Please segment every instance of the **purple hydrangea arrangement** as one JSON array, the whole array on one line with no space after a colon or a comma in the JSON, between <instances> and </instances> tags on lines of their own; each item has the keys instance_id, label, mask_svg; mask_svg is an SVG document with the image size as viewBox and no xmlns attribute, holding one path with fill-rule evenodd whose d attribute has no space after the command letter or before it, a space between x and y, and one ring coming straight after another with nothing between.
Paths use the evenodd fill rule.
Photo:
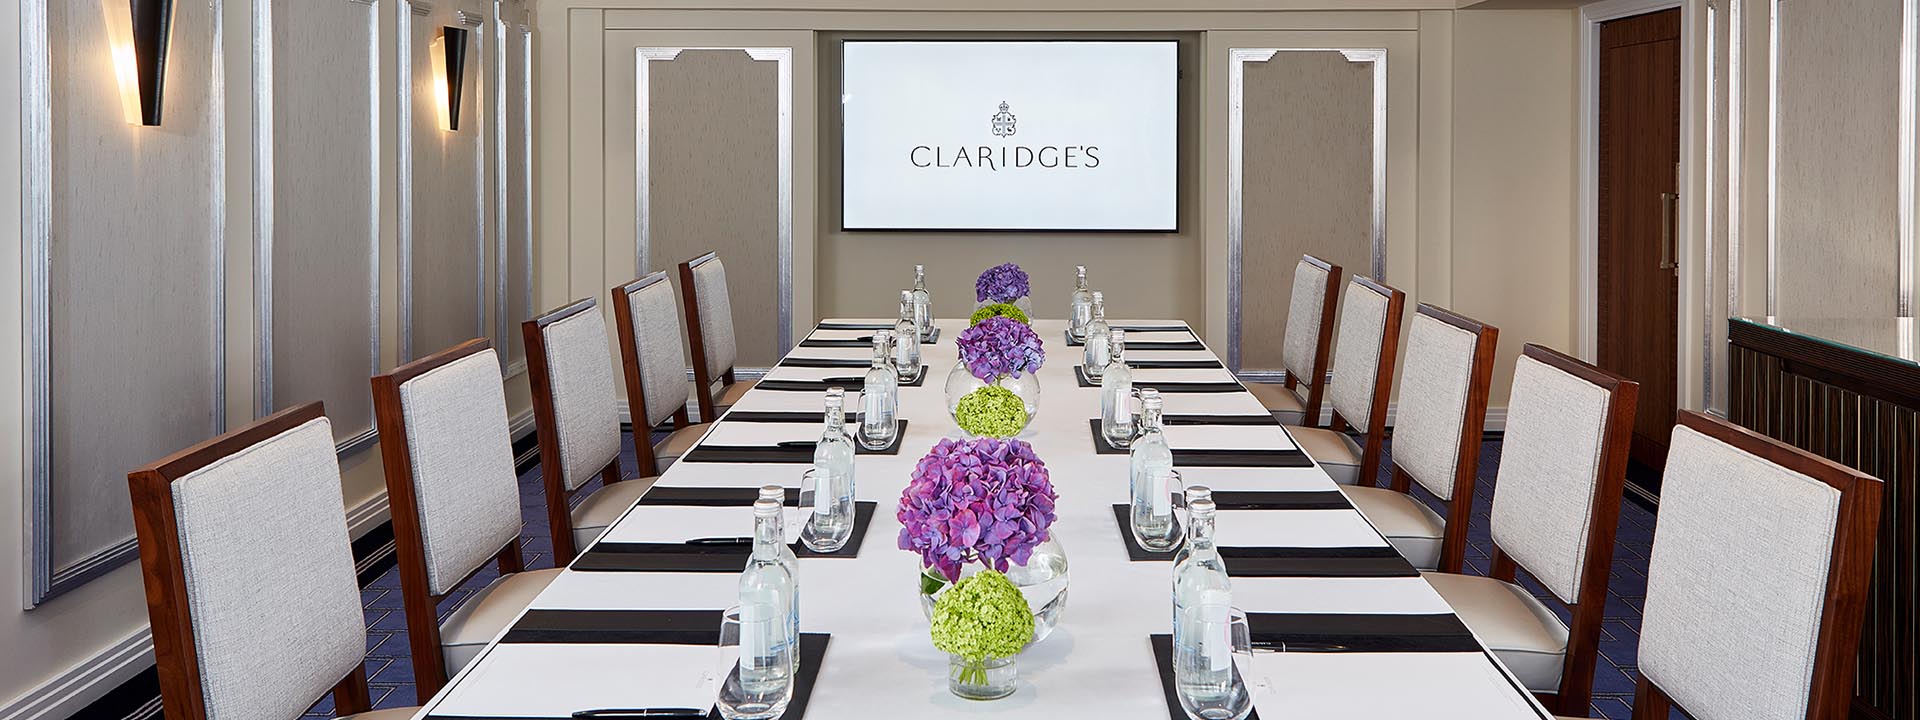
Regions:
<instances>
[{"instance_id":1,"label":"purple hydrangea arrangement","mask_svg":"<svg viewBox=\"0 0 1920 720\"><path fill-rule=\"evenodd\" d=\"M980 302L1011 302L1030 294L1030 280L1028 274L1016 264L1006 263L986 270L979 275L976 281L976 300Z\"/></svg>"},{"instance_id":2,"label":"purple hydrangea arrangement","mask_svg":"<svg viewBox=\"0 0 1920 720\"><path fill-rule=\"evenodd\" d=\"M978 561L1001 573L1013 565L1025 565L1036 546L1049 539L1049 528L1054 523L1056 496L1047 468L1027 442L984 438L974 440L944 439L920 460L900 500L897 518L903 526L898 538L898 547L919 554L924 564L950 581L958 581L963 564Z\"/></svg>"},{"instance_id":3,"label":"purple hydrangea arrangement","mask_svg":"<svg viewBox=\"0 0 1920 720\"><path fill-rule=\"evenodd\" d=\"M1004 316L995 316L988 318L960 333L956 338L960 358L973 376L989 383L1002 376L1020 377L1022 373L1032 373L1038 371L1046 360L1040 337L1026 324Z\"/></svg>"}]
</instances>

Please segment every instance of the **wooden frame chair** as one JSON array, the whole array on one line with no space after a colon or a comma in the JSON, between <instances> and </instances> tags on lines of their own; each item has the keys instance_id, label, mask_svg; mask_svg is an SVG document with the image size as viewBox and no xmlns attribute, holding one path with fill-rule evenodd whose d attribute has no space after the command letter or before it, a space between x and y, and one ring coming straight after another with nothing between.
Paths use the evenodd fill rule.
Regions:
<instances>
[{"instance_id":1,"label":"wooden frame chair","mask_svg":"<svg viewBox=\"0 0 1920 720\"><path fill-rule=\"evenodd\" d=\"M1246 385L1271 412L1285 421L1284 415L1300 413L1299 427L1319 427L1343 275L1343 268L1309 254L1305 254L1297 265L1283 340L1283 363L1286 373L1283 385L1277 388L1269 384L1255 383ZM1298 314L1314 301L1318 299L1318 315L1314 325L1296 325L1300 320ZM1314 332L1311 359L1303 363L1296 356L1309 328ZM1308 273L1321 273L1325 283L1317 297L1303 282ZM1308 376L1307 395L1303 402L1297 393L1303 375Z\"/></svg>"},{"instance_id":2,"label":"wooden frame chair","mask_svg":"<svg viewBox=\"0 0 1920 720\"><path fill-rule=\"evenodd\" d=\"M1493 548L1488 577L1429 573L1428 581L1549 708L1560 713L1586 713L1591 697L1639 388L1635 382L1540 345L1527 344L1517 363L1505 461L1501 466L1490 518ZM1572 618L1563 647L1551 641L1561 628L1541 625L1550 612L1514 583L1523 569L1566 606ZM1580 518L1554 518L1552 504L1568 497L1590 497L1588 512ZM1531 465L1550 452L1561 468L1577 458L1593 457L1593 464L1569 475ZM1559 649L1559 678L1550 681L1541 675ZM1582 555L1574 568L1558 564L1569 552ZM1541 572L1522 566L1515 554L1531 557ZM1557 519L1578 525L1541 527ZM1581 382L1599 391L1596 397L1583 388Z\"/></svg>"},{"instance_id":3,"label":"wooden frame chair","mask_svg":"<svg viewBox=\"0 0 1920 720\"><path fill-rule=\"evenodd\" d=\"M610 289L621 355L622 377L626 388L639 473L643 476L657 476L663 471L658 450L651 441L650 431L667 418L672 418L675 435L704 433L703 424L692 424L686 409L690 388L684 377L680 359L685 355L679 334L679 319L669 312L653 311L643 314L635 313L635 296L647 292L666 292L670 294L664 304L671 305L671 289L655 290L658 285L668 281L667 272L659 271ZM671 333L663 329L650 333L649 342L671 343L673 352L667 353L677 359L674 367L650 373L639 344L642 323L650 318L655 321L663 319L675 325ZM646 389L650 375L661 388L650 394ZM663 445L675 445L671 435Z\"/></svg>"},{"instance_id":4,"label":"wooden frame chair","mask_svg":"<svg viewBox=\"0 0 1920 720\"><path fill-rule=\"evenodd\" d=\"M522 323L523 335L552 546L556 565L569 564L578 552L575 534L577 511L571 500L586 484L592 474L601 478L604 486L592 495L604 493L622 494L616 484L623 481L619 455L620 436L612 374L612 359L605 356L607 336L593 298L586 298ZM562 393L556 391L552 353L555 348L548 341L549 330L558 323L575 320L600 326L580 348L568 348L573 352L583 352L601 361L581 370L572 388L591 397L579 397L566 408L558 407ZM595 467L573 467L562 447L569 445L562 435L578 437L582 446L595 446L599 452L584 461ZM586 426L561 425L562 412L583 417ZM645 428L635 427L636 434L645 434ZM596 376L602 368L608 374L603 378ZM579 452L592 452L582 447Z\"/></svg>"},{"instance_id":5,"label":"wooden frame chair","mask_svg":"<svg viewBox=\"0 0 1920 720\"><path fill-rule=\"evenodd\" d=\"M225 713L259 717L277 712L293 720L321 693L331 693L339 716L406 718L415 711L411 707L364 715L370 705L364 661L365 628L334 456L332 432L321 403L313 402L279 412L130 472L128 480L165 715L183 720L204 720L216 707ZM279 658L244 657L244 669L231 657L215 666L214 674L258 673L263 692L245 697L223 683L205 684L206 661L188 592L214 606L253 605L259 598L234 596L232 587L204 586L191 577L183 553L183 530L191 535L199 523L218 523L226 533L234 530L233 518L206 515L244 514L247 500L277 504L297 502L313 505L297 519L311 522L321 544L290 549L293 553L308 552L319 564L305 569L332 577L302 576L297 608L275 603L268 611L298 614L304 625L239 630L241 636L256 632L279 633L288 644ZM182 517L185 484L218 473L249 476L243 490L262 489L261 497L187 500L199 510ZM342 675L330 688L287 687L295 679L278 669L325 662ZM247 581L273 582L273 564L285 561L286 555L277 555L257 567L237 566L229 555L196 572L241 573ZM287 478L294 468L272 453L291 453L330 471L317 478ZM214 652L240 652L231 628L212 641ZM195 543L198 553L210 552L205 543ZM300 481L326 486L302 488ZM222 491L232 495L235 484Z\"/></svg>"},{"instance_id":6,"label":"wooden frame chair","mask_svg":"<svg viewBox=\"0 0 1920 720\"><path fill-rule=\"evenodd\" d=\"M498 383L498 361L487 339L476 338L401 366L370 381L393 524L399 574L411 648L417 697L424 704L445 685L451 675L446 655L445 632L437 613L438 603L483 570L489 554L503 578L472 596L445 624L479 613L479 607L508 579L517 575L544 586L558 570L527 573L519 546L520 523L517 475L512 473L511 439L504 424L504 394ZM438 568L429 566L426 549L428 538L422 520L422 499L416 491L416 447L408 426L402 388L437 371L449 371L465 362L480 362L493 373L491 392L500 392L499 437L487 458L463 458L463 470L472 471L472 466L505 461L511 506L496 509L511 514L511 526L487 531L485 539L451 538L448 553L480 558L471 567L448 570L459 575L436 578ZM492 634L481 629L475 633L492 640ZM508 595L524 595L526 588L518 588ZM483 355L485 360L468 360ZM485 488L497 492L503 488Z\"/></svg>"},{"instance_id":7,"label":"wooden frame chair","mask_svg":"<svg viewBox=\"0 0 1920 720\"><path fill-rule=\"evenodd\" d=\"M1396 441L1389 491L1363 485L1345 488L1354 504L1392 542L1419 567L1424 553L1409 553L1409 549L1438 539L1439 551L1432 569L1457 574L1463 565L1498 335L1498 328L1424 302L1418 308L1409 340L1407 365L1401 380L1402 392L1425 393L1425 382L1450 382L1445 366L1429 370L1425 363L1447 361L1433 357L1444 347L1422 347L1420 342L1460 342L1460 336L1447 337L1446 330L1465 334L1472 346L1466 350L1464 401L1456 425L1428 427L1422 409L1403 394L1395 429ZM1407 439L1417 433L1453 433L1457 439L1456 452L1450 457L1412 457ZM1409 493L1416 480L1447 504L1447 517L1440 518ZM1447 465L1446 476L1423 478L1406 466Z\"/></svg>"},{"instance_id":8,"label":"wooden frame chair","mask_svg":"<svg viewBox=\"0 0 1920 720\"><path fill-rule=\"evenodd\" d=\"M1363 388L1358 382L1334 386L1327 397L1333 411L1328 427L1288 426L1287 431L1304 450L1339 482L1347 468L1353 468L1352 484L1375 485L1386 435L1386 418L1397 362L1406 293L1358 274L1348 281L1347 299L1341 308L1334 370L1337 377L1368 378ZM1358 446L1347 433L1349 427L1364 432L1365 447ZM1358 343L1371 343L1375 351L1370 367Z\"/></svg>"},{"instance_id":9,"label":"wooden frame chair","mask_svg":"<svg viewBox=\"0 0 1920 720\"><path fill-rule=\"evenodd\" d=\"M1833 526L1824 536L1832 543L1828 553L1813 552L1828 562L1818 592L1819 614L1811 629L1811 647L1797 627L1786 634L1796 653L1805 649L1809 673L1789 672L1784 675L1805 679L1806 720L1842 720L1848 717L1854 694L1858 650L1881 517L1883 483L1873 477L1719 419L1692 411L1679 413L1649 569L1647 619L1640 641L1641 674L1637 682L1633 715L1634 720L1664 720L1675 706L1691 715L1700 711L1747 716L1745 707L1731 705L1756 699L1711 692L1701 685L1715 685L1711 673L1747 677L1755 668L1722 669L1721 663L1752 661L1746 647L1705 648L1685 637L1667 638L1667 633L1711 632L1713 628L1690 625L1685 617L1667 619L1666 592L1658 582L1673 571L1695 591L1714 591L1725 577L1685 572L1687 556L1702 529L1689 523L1691 513L1714 510L1716 501L1750 496L1762 490L1763 472L1744 472L1735 477L1697 479L1687 476L1692 445L1707 453L1726 448L1814 482L1833 493ZM1792 710L1775 705L1765 708L1768 718L1800 717ZM1741 577L1770 576L1749 566ZM1696 700L1693 708L1674 698L1676 694ZM1773 537L1786 528L1774 527L1761 537ZM1762 596L1769 596L1781 587L1763 588ZM1776 605L1789 606L1797 597L1777 601ZM1716 570L1728 562L1716 557ZM1760 642L1744 636L1735 642ZM1680 612L1694 608L1682 602Z\"/></svg>"},{"instance_id":10,"label":"wooden frame chair","mask_svg":"<svg viewBox=\"0 0 1920 720\"><path fill-rule=\"evenodd\" d=\"M732 405L720 401L745 391L752 385L741 386L734 375L737 349L734 341L730 302L723 282L715 306L727 312L702 314L700 278L703 273L718 272L720 279L724 281L724 265L713 251L679 264L680 287L695 377L695 394L702 423L715 421L724 407ZM716 381L722 382L721 399L714 395L713 386ZM725 341L724 345L710 346L710 342L718 340L723 333Z\"/></svg>"}]
</instances>

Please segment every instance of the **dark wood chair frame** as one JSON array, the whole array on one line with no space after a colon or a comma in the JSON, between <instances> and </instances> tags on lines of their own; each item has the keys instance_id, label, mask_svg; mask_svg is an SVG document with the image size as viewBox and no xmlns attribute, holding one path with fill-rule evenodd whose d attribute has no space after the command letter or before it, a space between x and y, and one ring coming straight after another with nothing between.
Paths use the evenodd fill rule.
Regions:
<instances>
[{"instance_id":1,"label":"dark wood chair frame","mask_svg":"<svg viewBox=\"0 0 1920 720\"><path fill-rule=\"evenodd\" d=\"M1386 297L1387 307L1380 344L1379 360L1375 372L1373 395L1367 426L1364 430L1364 444L1357 484L1376 487L1386 431L1386 418L1397 362L1406 294L1402 291L1357 274L1348 284L1362 286L1352 291L1367 291ZM1328 429L1345 434L1353 426L1336 408L1332 413Z\"/></svg>"},{"instance_id":2,"label":"dark wood chair frame","mask_svg":"<svg viewBox=\"0 0 1920 720\"><path fill-rule=\"evenodd\" d=\"M1681 411L1676 423L1786 469L1825 483L1840 493L1826 590L1815 649L1807 713L1808 720L1845 720L1856 692L1854 678L1881 514L1883 482L1866 474L1777 441L1731 423L1695 411ZM1666 692L1642 673L1636 683L1633 720L1665 720L1676 704Z\"/></svg>"},{"instance_id":3,"label":"dark wood chair frame","mask_svg":"<svg viewBox=\"0 0 1920 720\"><path fill-rule=\"evenodd\" d=\"M1305 427L1319 427L1325 391L1340 294L1343 283L1343 270L1341 266L1331 264L1310 254L1303 254L1302 260L1324 271L1327 277L1317 335L1315 356L1301 425ZM1300 379L1289 370L1285 375L1284 386L1291 391L1297 389Z\"/></svg>"},{"instance_id":4,"label":"dark wood chair frame","mask_svg":"<svg viewBox=\"0 0 1920 720\"><path fill-rule=\"evenodd\" d=\"M552 546L556 565L563 566L571 562L578 552L573 539L572 499L586 484L569 491L566 487L557 420L555 413L545 330L549 325L585 312L598 312L595 300L589 297L521 323L526 356ZM623 480L618 454L598 471L605 487ZM647 435L646 431L636 427L635 437Z\"/></svg>"},{"instance_id":5,"label":"dark wood chair frame","mask_svg":"<svg viewBox=\"0 0 1920 720\"><path fill-rule=\"evenodd\" d=\"M717 253L709 252L703 255L679 264L680 288L683 301L682 305L691 352L696 387L695 394L701 419L705 422L712 422L718 419L718 406L712 390L712 385L716 379L723 381L723 389L736 383L735 368L731 366L721 369L718 379L709 374L704 334L701 324L694 278L694 272L698 267L717 260Z\"/></svg>"},{"instance_id":6,"label":"dark wood chair frame","mask_svg":"<svg viewBox=\"0 0 1920 720\"><path fill-rule=\"evenodd\" d=\"M312 402L278 412L245 426L180 451L130 473L128 480L148 611L152 625L159 682L165 717L183 720L205 720L208 710L199 665L191 607L187 594L173 483L200 469L325 415L322 403ZM358 662L331 690L337 716L369 711L371 705L364 665Z\"/></svg>"},{"instance_id":7,"label":"dark wood chair frame","mask_svg":"<svg viewBox=\"0 0 1920 720\"><path fill-rule=\"evenodd\" d=\"M412 452L407 437L400 387L414 378L467 357L492 349L488 339L476 338L406 364L371 379L372 393L388 492L402 594L413 663L416 695L420 703L428 702L449 680L442 645L437 606L447 595L433 595L429 583L411 460ZM504 575L525 571L517 534L495 553L499 572ZM454 587L466 584L484 565L469 571ZM537 353L528 348L529 364Z\"/></svg>"},{"instance_id":8,"label":"dark wood chair frame","mask_svg":"<svg viewBox=\"0 0 1920 720\"><path fill-rule=\"evenodd\" d=\"M1543 346L1529 343L1523 347L1523 355L1596 386L1608 393L1608 403L1600 446L1600 456L1587 536L1587 551L1581 570L1580 591L1574 603L1567 604L1572 620L1562 676L1557 694L1540 696L1541 702L1557 713L1584 714L1589 707L1614 550L1639 388L1638 383ZM1512 584L1522 567L1495 541L1488 576Z\"/></svg>"},{"instance_id":9,"label":"dark wood chair frame","mask_svg":"<svg viewBox=\"0 0 1920 720\"><path fill-rule=\"evenodd\" d=\"M630 295L644 288L669 280L666 271L658 271L612 289L611 293L621 354L622 374L629 401L629 411L633 427L633 438L640 476L651 477L661 474L657 454L651 439L651 427L645 427L651 416L645 392L637 340L634 335L634 314ZM683 429L692 425L684 403L672 415L674 430Z\"/></svg>"},{"instance_id":10,"label":"dark wood chair frame","mask_svg":"<svg viewBox=\"0 0 1920 720\"><path fill-rule=\"evenodd\" d=\"M1430 304L1421 303L1416 312L1477 335L1475 345L1460 433L1451 500L1444 501L1448 509L1441 552L1437 565L1437 571L1455 573L1462 571L1467 543L1467 529L1471 519L1475 480L1483 435L1499 330L1495 327ZM1403 493L1411 493L1412 478L1396 460L1390 477L1391 489Z\"/></svg>"}]
</instances>

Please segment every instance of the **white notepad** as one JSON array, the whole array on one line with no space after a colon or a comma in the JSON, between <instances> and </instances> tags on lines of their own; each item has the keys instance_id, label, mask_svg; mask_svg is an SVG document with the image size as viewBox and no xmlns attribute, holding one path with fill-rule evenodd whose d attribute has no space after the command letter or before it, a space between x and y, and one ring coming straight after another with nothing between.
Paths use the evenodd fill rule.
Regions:
<instances>
[{"instance_id":1,"label":"white notepad","mask_svg":"<svg viewBox=\"0 0 1920 720\"><path fill-rule=\"evenodd\" d=\"M695 506L640 505L609 529L602 538L603 542L650 543L679 543L699 538L719 538L752 537L754 528L753 508L749 505L717 507ZM790 511L785 526L788 543L798 541L800 528Z\"/></svg>"},{"instance_id":2,"label":"white notepad","mask_svg":"<svg viewBox=\"0 0 1920 720\"><path fill-rule=\"evenodd\" d=\"M717 696L720 651L717 645L585 644L513 644L495 645L432 711L439 715L493 717L566 717L579 710L614 708L663 707L712 708Z\"/></svg>"},{"instance_id":3,"label":"white notepad","mask_svg":"<svg viewBox=\"0 0 1920 720\"><path fill-rule=\"evenodd\" d=\"M1242 547L1376 547L1388 544L1356 510L1223 510L1216 513L1216 541L1219 546Z\"/></svg>"}]
</instances>

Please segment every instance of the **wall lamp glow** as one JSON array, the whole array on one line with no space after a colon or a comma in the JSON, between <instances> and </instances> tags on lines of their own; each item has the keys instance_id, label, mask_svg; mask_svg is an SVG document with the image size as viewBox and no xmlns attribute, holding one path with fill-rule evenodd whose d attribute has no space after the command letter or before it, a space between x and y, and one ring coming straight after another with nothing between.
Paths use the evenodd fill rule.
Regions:
<instances>
[{"instance_id":1,"label":"wall lamp glow","mask_svg":"<svg viewBox=\"0 0 1920 720\"><path fill-rule=\"evenodd\" d=\"M430 52L433 70L433 92L441 128L447 131L459 131L461 102L464 86L465 57L468 44L469 29L447 26L442 28L438 37L431 43Z\"/></svg>"},{"instance_id":2,"label":"wall lamp glow","mask_svg":"<svg viewBox=\"0 0 1920 720\"><path fill-rule=\"evenodd\" d=\"M124 117L129 124L156 126L161 124L164 79L173 18L173 0L101 0L115 75L120 89Z\"/></svg>"}]
</instances>

